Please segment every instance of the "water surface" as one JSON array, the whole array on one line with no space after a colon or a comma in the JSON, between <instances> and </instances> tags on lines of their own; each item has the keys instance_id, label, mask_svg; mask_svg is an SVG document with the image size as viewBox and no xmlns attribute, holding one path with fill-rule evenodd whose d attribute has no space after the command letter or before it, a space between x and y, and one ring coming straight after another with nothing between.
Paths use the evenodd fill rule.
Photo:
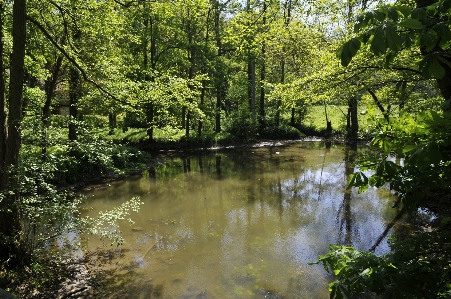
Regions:
<instances>
[{"instance_id":1,"label":"water surface","mask_svg":"<svg viewBox=\"0 0 451 299\"><path fill-rule=\"evenodd\" d=\"M287 146L243 149L187 155L181 157L166 155L164 163L137 176L86 191L88 198L86 205L94 208L89 215L110 209L138 195L144 203L138 214L132 214L134 225L124 222L121 228L126 243L113 251L114 255L98 261L97 268L111 269L99 296L107 298L328 298L327 285L333 278L318 265L306 265L326 252L329 244L346 244L368 251L397 213L391 207L394 200L386 189L371 189L363 194L345 190L347 179L355 170L353 163L355 152L340 145L333 145L327 150L324 143L293 143ZM102 249L102 243L93 237L86 246L91 250ZM380 254L390 251L386 238L375 250Z\"/></svg>"}]
</instances>

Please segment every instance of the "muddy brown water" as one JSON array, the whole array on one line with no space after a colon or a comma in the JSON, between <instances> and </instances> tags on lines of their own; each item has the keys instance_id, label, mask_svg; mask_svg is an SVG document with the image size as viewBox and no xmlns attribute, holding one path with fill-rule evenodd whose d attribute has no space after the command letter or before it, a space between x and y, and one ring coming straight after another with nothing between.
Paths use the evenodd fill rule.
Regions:
<instances>
[{"instance_id":1,"label":"muddy brown water","mask_svg":"<svg viewBox=\"0 0 451 299\"><path fill-rule=\"evenodd\" d=\"M126 243L112 250L114 254L94 267L110 270L99 296L107 298L329 298L327 287L332 278L320 265L307 265L327 250L329 244L346 244L368 251L397 213L391 206L395 200L387 189L372 189L359 195L356 190L346 191L347 179L356 169L351 163L355 158L355 151L342 145L332 145L328 150L322 142L308 142L276 147L248 148L209 153L159 157L164 163L138 176L92 188L84 192L88 199L84 206L93 208L84 215L93 215L112 208L138 195L144 203L139 212L131 214L134 224L122 223L120 228ZM104 250L102 241L91 237L85 248L91 251ZM391 250L385 238L375 250L378 255ZM396 234L396 227L389 235Z\"/></svg>"}]
</instances>

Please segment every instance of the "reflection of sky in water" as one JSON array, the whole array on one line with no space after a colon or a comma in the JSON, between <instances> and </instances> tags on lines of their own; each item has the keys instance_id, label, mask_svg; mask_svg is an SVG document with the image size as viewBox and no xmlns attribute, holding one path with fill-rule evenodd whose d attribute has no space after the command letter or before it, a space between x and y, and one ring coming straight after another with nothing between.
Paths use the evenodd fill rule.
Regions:
<instances>
[{"instance_id":1,"label":"reflection of sky in water","mask_svg":"<svg viewBox=\"0 0 451 299\"><path fill-rule=\"evenodd\" d=\"M390 208L392 200L384 193L373 188L360 195L355 189L346 194L347 176L354 168L346 169L345 154L342 147L334 147L326 155L321 144L306 145L302 144L276 149L280 153L275 155L275 149L265 148L233 153L220 154L220 166L215 154L189 158L190 172L184 174L183 161L174 157L171 162L156 168L156 179L152 180L145 176L114 183L108 188L90 192L95 197L88 204L94 207L94 211L105 210L139 193L145 204L138 215L131 215L137 228L121 227L127 242L123 247L130 249L123 254L124 265L129 260L151 284L164 285L164 298L260 298L272 293L274 298L328 298L327 285L330 278L320 266L308 266L308 262L315 261L318 255L326 252L329 244L341 243L354 246L358 249L368 250L384 230L386 223L391 221L397 212ZM388 253L389 247L385 239L376 249L377 254ZM138 288L137 292L128 294L140 298L147 298L146 288ZM139 280L132 277L128 283L139 284ZM93 241L89 246L96 249L99 245Z\"/></svg>"}]
</instances>

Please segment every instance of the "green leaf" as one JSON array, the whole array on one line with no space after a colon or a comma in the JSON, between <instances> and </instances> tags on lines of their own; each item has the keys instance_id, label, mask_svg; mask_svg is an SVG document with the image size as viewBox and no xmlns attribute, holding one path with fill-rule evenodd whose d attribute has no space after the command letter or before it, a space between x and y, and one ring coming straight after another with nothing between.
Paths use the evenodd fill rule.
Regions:
<instances>
[{"instance_id":1,"label":"green leaf","mask_svg":"<svg viewBox=\"0 0 451 299\"><path fill-rule=\"evenodd\" d=\"M416 8L412 11L411 16L412 18L420 21L424 20L427 16L427 12L426 12L425 8Z\"/></svg>"},{"instance_id":2,"label":"green leaf","mask_svg":"<svg viewBox=\"0 0 451 299\"><path fill-rule=\"evenodd\" d=\"M399 14L398 16L398 11L395 9L391 7L389 7L388 10L388 17L396 23L398 20Z\"/></svg>"},{"instance_id":3,"label":"green leaf","mask_svg":"<svg viewBox=\"0 0 451 299\"><path fill-rule=\"evenodd\" d=\"M361 45L360 40L356 39L358 38L353 38L344 44L343 47L338 50L342 52L340 53L339 54L341 59L341 63L345 68L350 63L352 59L357 53L360 48ZM338 51L337 54L338 56Z\"/></svg>"},{"instance_id":4,"label":"green leaf","mask_svg":"<svg viewBox=\"0 0 451 299\"><path fill-rule=\"evenodd\" d=\"M429 55L424 57L424 58L420 63L420 69L424 78L428 79L431 78L442 79L445 74L445 70L440 64L438 60L432 55Z\"/></svg>"},{"instance_id":5,"label":"green leaf","mask_svg":"<svg viewBox=\"0 0 451 299\"><path fill-rule=\"evenodd\" d=\"M439 23L435 25L434 29L440 39L440 46L442 46L446 43L451 40L451 32L447 24L443 23Z\"/></svg>"},{"instance_id":6,"label":"green leaf","mask_svg":"<svg viewBox=\"0 0 451 299\"><path fill-rule=\"evenodd\" d=\"M425 47L428 52L432 50L437 44L438 40L438 37L435 31L431 30L430 30L421 34L420 39L420 44L424 47Z\"/></svg>"},{"instance_id":7,"label":"green leaf","mask_svg":"<svg viewBox=\"0 0 451 299\"><path fill-rule=\"evenodd\" d=\"M399 23L399 26L411 29L422 29L423 27L422 23L419 21L415 19L407 19Z\"/></svg>"},{"instance_id":8,"label":"green leaf","mask_svg":"<svg viewBox=\"0 0 451 299\"><path fill-rule=\"evenodd\" d=\"M381 28L379 28L375 33L373 39L371 43L371 47L370 48L372 52L376 55L384 54L385 53L387 48L386 39L384 34L384 30Z\"/></svg>"},{"instance_id":9,"label":"green leaf","mask_svg":"<svg viewBox=\"0 0 451 299\"><path fill-rule=\"evenodd\" d=\"M411 14L411 8L407 6L403 5L397 5L393 6L393 9L396 9L398 11L406 18Z\"/></svg>"},{"instance_id":10,"label":"green leaf","mask_svg":"<svg viewBox=\"0 0 451 299\"><path fill-rule=\"evenodd\" d=\"M409 144L405 145L402 151L403 153L407 153L412 151L416 149L417 147L417 145L412 144Z\"/></svg>"},{"instance_id":11,"label":"green leaf","mask_svg":"<svg viewBox=\"0 0 451 299\"><path fill-rule=\"evenodd\" d=\"M440 12L441 13L446 13L451 7L451 0L443 0L438 7L438 9Z\"/></svg>"},{"instance_id":12,"label":"green leaf","mask_svg":"<svg viewBox=\"0 0 451 299\"><path fill-rule=\"evenodd\" d=\"M374 16L377 20L381 22L385 20L386 16L386 14L382 9L378 9L380 10L374 11Z\"/></svg>"},{"instance_id":13,"label":"green leaf","mask_svg":"<svg viewBox=\"0 0 451 299\"><path fill-rule=\"evenodd\" d=\"M434 56L438 61L443 63L447 65L451 68L451 63L449 55L448 57L437 54L438 55L434 55Z\"/></svg>"},{"instance_id":14,"label":"green leaf","mask_svg":"<svg viewBox=\"0 0 451 299\"><path fill-rule=\"evenodd\" d=\"M388 68L389 66L393 61L396 56L396 54L392 52L390 52L386 55L385 60L385 68Z\"/></svg>"},{"instance_id":15,"label":"green leaf","mask_svg":"<svg viewBox=\"0 0 451 299\"><path fill-rule=\"evenodd\" d=\"M396 52L400 50L402 45L402 41L400 37L393 26L388 25L385 29L386 37L388 48L389 48Z\"/></svg>"}]
</instances>

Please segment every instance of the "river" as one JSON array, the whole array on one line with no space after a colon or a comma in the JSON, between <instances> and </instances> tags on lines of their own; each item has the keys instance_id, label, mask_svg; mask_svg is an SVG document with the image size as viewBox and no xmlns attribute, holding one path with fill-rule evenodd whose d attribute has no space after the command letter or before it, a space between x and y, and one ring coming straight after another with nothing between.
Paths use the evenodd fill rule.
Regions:
<instances>
[{"instance_id":1,"label":"river","mask_svg":"<svg viewBox=\"0 0 451 299\"><path fill-rule=\"evenodd\" d=\"M391 207L395 199L386 188L372 189L360 194L355 190L346 191L347 179L357 169L352 165L356 152L337 143L328 148L322 142L304 142L285 145L203 152L180 155L168 153L153 157L165 162L136 176L89 188L82 193L88 197L84 206L93 208L84 215L92 215L110 209L138 195L144 203L139 212L131 215L135 223L123 222L120 228L126 243L107 251L99 239L90 238L84 250L92 252L110 252L94 259L96 270L105 270L101 290L97 291L100 298L330 298L326 287L332 278L320 265L307 265L327 250L329 244L344 244L367 250L373 245L396 214L396 210ZM376 248L376 254L387 253L390 249L386 237Z\"/></svg>"}]
</instances>

